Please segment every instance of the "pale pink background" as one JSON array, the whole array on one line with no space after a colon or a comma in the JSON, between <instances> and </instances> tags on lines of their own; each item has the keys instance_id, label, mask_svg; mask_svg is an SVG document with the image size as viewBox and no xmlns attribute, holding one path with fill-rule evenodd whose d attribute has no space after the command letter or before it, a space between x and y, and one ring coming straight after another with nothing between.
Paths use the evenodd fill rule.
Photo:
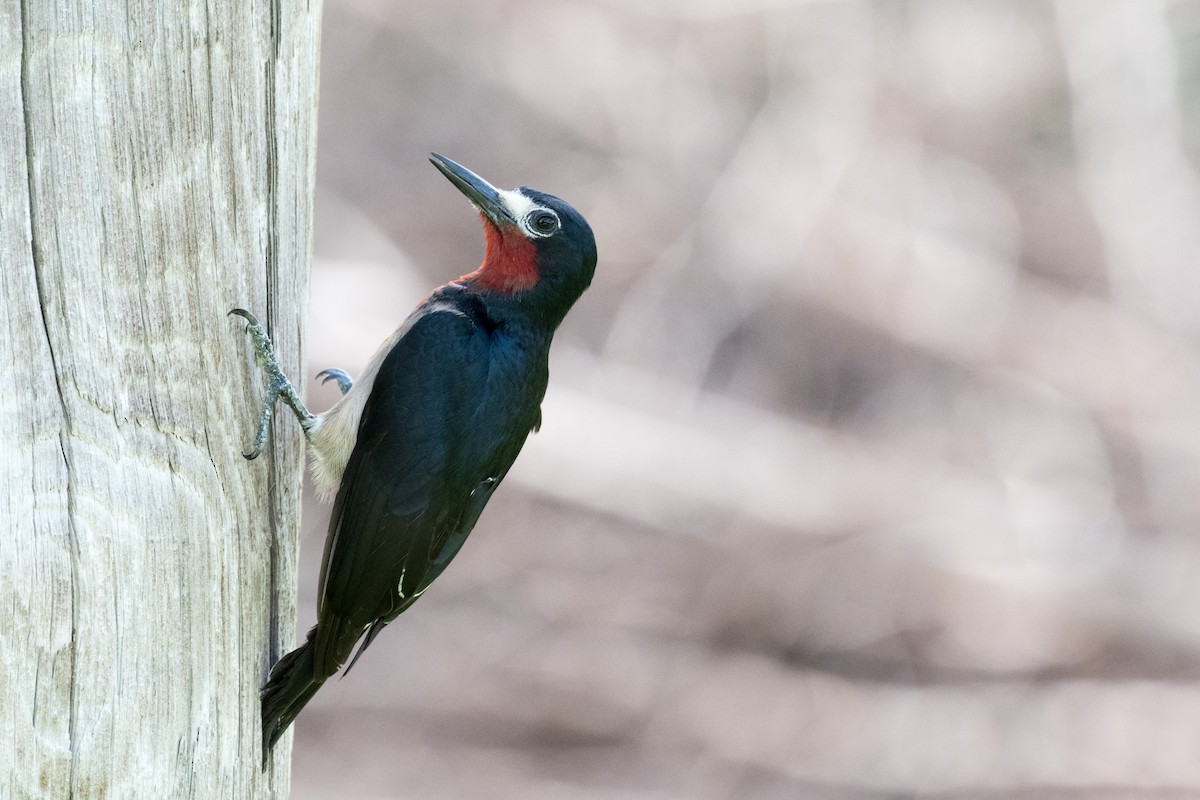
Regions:
<instances>
[{"instance_id":1,"label":"pale pink background","mask_svg":"<svg viewBox=\"0 0 1200 800\"><path fill-rule=\"evenodd\" d=\"M505 187L524 183L570 199L595 226L601 258L595 283L557 335L543 431L532 439L457 561L419 603L386 632L348 678L327 685L297 723L293 798L669 800L824 798L1200 798L1200 3L1162 0L738 0L555 2L326 0L309 374L336 364L353 372L429 289L478 265L483 238L467 204L425 159L437 149ZM326 507L305 506L300 630L311 624ZM313 406L326 408L335 392L308 384Z\"/></svg>"}]
</instances>

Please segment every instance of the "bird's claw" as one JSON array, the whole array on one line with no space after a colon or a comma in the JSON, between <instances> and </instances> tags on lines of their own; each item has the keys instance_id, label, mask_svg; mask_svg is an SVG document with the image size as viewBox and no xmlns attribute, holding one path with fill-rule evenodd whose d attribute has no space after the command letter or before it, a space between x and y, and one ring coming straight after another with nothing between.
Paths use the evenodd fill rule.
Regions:
<instances>
[{"instance_id":1,"label":"bird's claw","mask_svg":"<svg viewBox=\"0 0 1200 800\"><path fill-rule=\"evenodd\" d=\"M329 368L317 373L316 378L320 380L323 385L331 380L336 381L342 395L346 395L353 385L353 380L347 373L342 370L334 368Z\"/></svg>"},{"instance_id":2,"label":"bird's claw","mask_svg":"<svg viewBox=\"0 0 1200 800\"><path fill-rule=\"evenodd\" d=\"M227 316L236 315L244 318L252 325L261 326L257 318L252 313L245 309L239 308L232 308L227 314Z\"/></svg>"},{"instance_id":3,"label":"bird's claw","mask_svg":"<svg viewBox=\"0 0 1200 800\"><path fill-rule=\"evenodd\" d=\"M253 460L261 454L269 435L270 423L276 401L282 397L299 420L306 436L316 418L305 407L289 380L282 372L269 337L264 327L252 313L244 309L234 308L227 314L239 316L247 321L246 331L251 337L256 359L266 374L268 385L267 395L260 407L258 424L253 447L249 452L242 452L246 460Z\"/></svg>"},{"instance_id":4,"label":"bird's claw","mask_svg":"<svg viewBox=\"0 0 1200 800\"><path fill-rule=\"evenodd\" d=\"M268 390L268 394L260 406L259 415L259 421L252 449L248 452L242 452L243 457L248 460L255 460L261 453L269 435L269 428L274 406L280 393L272 388Z\"/></svg>"}]
</instances>

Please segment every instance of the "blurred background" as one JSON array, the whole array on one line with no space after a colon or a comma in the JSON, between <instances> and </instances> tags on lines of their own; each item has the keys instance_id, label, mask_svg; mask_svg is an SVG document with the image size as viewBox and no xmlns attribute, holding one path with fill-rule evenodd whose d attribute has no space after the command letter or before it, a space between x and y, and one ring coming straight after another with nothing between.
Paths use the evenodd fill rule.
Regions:
<instances>
[{"instance_id":1,"label":"blurred background","mask_svg":"<svg viewBox=\"0 0 1200 800\"><path fill-rule=\"evenodd\" d=\"M542 432L532 437L459 558L417 606L390 627L348 678L327 685L297 723L293 798L707 799L712 798L1200 798L1200 3L1193 0L662 0L577 2L325 0L309 367L360 370L380 342L433 287L478 266L484 246L478 221L461 196L425 159L437 149L502 186L528 185L568 198L593 224L601 256L595 283L557 334ZM305 506L300 632L311 624L327 506ZM326 409L337 390L308 383L312 406Z\"/></svg>"}]
</instances>

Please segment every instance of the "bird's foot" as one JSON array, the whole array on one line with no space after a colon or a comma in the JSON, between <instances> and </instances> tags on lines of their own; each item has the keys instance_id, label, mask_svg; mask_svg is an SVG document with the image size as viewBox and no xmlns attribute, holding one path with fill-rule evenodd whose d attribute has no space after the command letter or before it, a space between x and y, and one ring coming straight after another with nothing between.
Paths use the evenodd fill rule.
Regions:
<instances>
[{"instance_id":1,"label":"bird's foot","mask_svg":"<svg viewBox=\"0 0 1200 800\"><path fill-rule=\"evenodd\" d=\"M253 460L260 455L268 438L270 422L276 401L281 398L291 409L299 421L306 437L316 420L304 405L289 379L282 372L272 344L264 328L254 315L244 309L236 308L227 313L242 317L248 322L246 331L251 337L256 358L266 375L268 382L268 393L260 408L258 426L252 451L243 454L246 459Z\"/></svg>"},{"instance_id":2,"label":"bird's foot","mask_svg":"<svg viewBox=\"0 0 1200 800\"><path fill-rule=\"evenodd\" d=\"M335 380L343 396L348 393L353 385L353 379L345 372L339 369L333 368L329 368L317 373L316 378L320 379L323 385L331 380Z\"/></svg>"}]
</instances>

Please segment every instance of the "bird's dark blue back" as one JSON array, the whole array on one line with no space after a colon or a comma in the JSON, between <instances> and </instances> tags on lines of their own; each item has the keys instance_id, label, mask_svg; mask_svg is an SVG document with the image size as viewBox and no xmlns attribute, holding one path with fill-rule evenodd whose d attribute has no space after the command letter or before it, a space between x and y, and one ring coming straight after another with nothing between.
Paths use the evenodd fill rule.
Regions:
<instances>
[{"instance_id":1,"label":"bird's dark blue back","mask_svg":"<svg viewBox=\"0 0 1200 800\"><path fill-rule=\"evenodd\" d=\"M320 628L330 632L317 638L318 668L343 663L364 627L386 624L415 600L455 555L490 495L512 464L531 430L537 425L548 376L546 361L551 337L524 326L509 326L489 313L487 297L465 286L453 284L440 289L412 314L403 335L382 363L361 420L357 442L344 472L334 508L322 566L318 610Z\"/></svg>"}]
</instances>

